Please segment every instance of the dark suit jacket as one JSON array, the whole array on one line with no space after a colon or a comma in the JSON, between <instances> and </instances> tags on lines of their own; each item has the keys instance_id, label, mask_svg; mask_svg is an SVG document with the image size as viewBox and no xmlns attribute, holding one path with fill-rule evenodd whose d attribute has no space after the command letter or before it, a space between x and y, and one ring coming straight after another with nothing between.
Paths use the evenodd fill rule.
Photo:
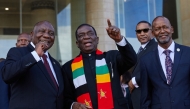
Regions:
<instances>
[{"instance_id":1,"label":"dark suit jacket","mask_svg":"<svg viewBox=\"0 0 190 109\"><path fill-rule=\"evenodd\" d=\"M141 99L142 106L141 109L190 109L190 57L189 59L190 53L190 48L185 46L181 45L175 43L174 59L174 63L172 69L171 85L168 85L161 65L160 60L158 53L158 49L157 48L153 50L141 59L141 64L142 73L141 78L142 82L141 86L142 90Z\"/></svg>"},{"instance_id":2,"label":"dark suit jacket","mask_svg":"<svg viewBox=\"0 0 190 109\"><path fill-rule=\"evenodd\" d=\"M9 102L10 96L10 89L9 85L8 85L4 82L2 78L2 74L1 69L0 71L0 109L8 109ZM4 61L0 62L0 69L2 68L4 64Z\"/></svg>"},{"instance_id":3,"label":"dark suit jacket","mask_svg":"<svg viewBox=\"0 0 190 109\"><path fill-rule=\"evenodd\" d=\"M11 84L11 97L10 102L9 109L63 109L63 81L61 69L60 64L54 59L49 55L51 61L56 74L59 85L59 90L57 91L42 61L37 62L31 53L34 49L30 43L27 47L15 48L11 48L8 53L7 58L4 65L2 69L3 77L4 81L7 83Z\"/></svg>"},{"instance_id":4,"label":"dark suit jacket","mask_svg":"<svg viewBox=\"0 0 190 109\"><path fill-rule=\"evenodd\" d=\"M153 49L157 47L157 43L153 38L152 41L151 39L147 45L146 45L143 51L142 51L138 54L137 55L137 62L135 66L134 67L132 74L132 78L135 77L135 79L139 87L134 89L131 94L131 98L133 106L134 109L140 109L140 101L141 91L140 74L141 74L140 71L141 73L140 68L140 61L141 57L142 57L152 50Z\"/></svg>"},{"instance_id":5,"label":"dark suit jacket","mask_svg":"<svg viewBox=\"0 0 190 109\"><path fill-rule=\"evenodd\" d=\"M133 66L136 62L136 54L131 45L127 42L127 45L123 47L119 46L118 45L119 52L116 50L109 51L104 53L106 62L110 73L111 83L113 96L114 104L114 109L126 109L127 107L127 102L123 95L121 88L120 81L120 75L126 71ZM88 54L86 54L82 53L83 57L83 61L84 65L85 75L88 87L89 87L89 91L92 102L93 109L98 109L97 98L96 80L95 65L95 53L94 51L90 57ZM70 109L72 103L75 102L76 102L76 91L73 82L73 80L71 68L71 64L73 60L72 60L64 64L62 68L64 73L65 93L65 97L66 101L64 102L68 105L66 105L66 109Z\"/></svg>"}]
</instances>

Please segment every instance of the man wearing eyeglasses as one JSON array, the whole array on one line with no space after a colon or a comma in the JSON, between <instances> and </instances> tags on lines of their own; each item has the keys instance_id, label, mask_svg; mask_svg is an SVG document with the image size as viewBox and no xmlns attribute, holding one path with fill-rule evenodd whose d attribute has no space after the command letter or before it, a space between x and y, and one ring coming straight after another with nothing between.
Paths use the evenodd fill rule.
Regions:
<instances>
[{"instance_id":1,"label":"man wearing eyeglasses","mask_svg":"<svg viewBox=\"0 0 190 109\"><path fill-rule=\"evenodd\" d=\"M87 24L81 24L77 29L75 34L76 36L76 41L77 47L81 50L78 56L64 64L62 67L64 73L65 99L66 109L127 109L127 102L123 95L122 90L120 84L120 76L126 71L130 68L135 65L136 61L136 56L135 52L130 44L120 33L120 29L115 26L112 26L110 20L107 20L108 26L106 29L109 37L115 41L118 50L114 50L103 52L97 49L99 38L97 35L96 30L91 25Z\"/></svg>"},{"instance_id":2,"label":"man wearing eyeglasses","mask_svg":"<svg viewBox=\"0 0 190 109\"><path fill-rule=\"evenodd\" d=\"M151 24L149 22L145 21L141 21L138 23L137 24L136 28L135 32L136 30L136 35L138 40L141 44L141 48L140 46L138 53L137 54L137 61L136 65L132 68L132 78L129 82L128 84L130 92L131 92L131 98L133 106L134 109L140 109L140 98L141 94L140 77L140 63L139 61L141 57L145 55L154 48L155 48L157 44L154 39L152 35L151 26Z\"/></svg>"}]
</instances>

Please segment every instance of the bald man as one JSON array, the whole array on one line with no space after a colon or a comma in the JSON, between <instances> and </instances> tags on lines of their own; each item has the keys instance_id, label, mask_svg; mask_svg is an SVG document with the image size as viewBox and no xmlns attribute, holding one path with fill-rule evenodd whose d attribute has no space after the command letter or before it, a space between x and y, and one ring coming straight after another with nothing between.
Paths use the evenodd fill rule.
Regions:
<instances>
[{"instance_id":1,"label":"bald man","mask_svg":"<svg viewBox=\"0 0 190 109\"><path fill-rule=\"evenodd\" d=\"M173 39L172 40L172 35L174 32L174 30L170 22L166 17L162 16L158 16L153 20L152 25L152 32L156 39L157 39L158 44L159 45L143 57L141 59L141 94L141 103L142 105L140 109L190 109L190 57L189 59L190 53L190 47L185 46L175 43Z\"/></svg>"},{"instance_id":2,"label":"bald man","mask_svg":"<svg viewBox=\"0 0 190 109\"><path fill-rule=\"evenodd\" d=\"M30 34L26 33L22 33L18 36L16 44L16 47L24 47L28 45L29 43L30 41L31 43L31 38Z\"/></svg>"}]
</instances>

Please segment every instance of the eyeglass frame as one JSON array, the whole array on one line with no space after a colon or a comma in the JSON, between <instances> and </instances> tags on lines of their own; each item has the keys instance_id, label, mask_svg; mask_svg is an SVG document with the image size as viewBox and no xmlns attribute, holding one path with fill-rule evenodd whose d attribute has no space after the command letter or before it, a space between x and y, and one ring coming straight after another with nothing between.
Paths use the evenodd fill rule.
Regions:
<instances>
[{"instance_id":1,"label":"eyeglass frame","mask_svg":"<svg viewBox=\"0 0 190 109\"><path fill-rule=\"evenodd\" d=\"M143 29L135 30L137 34L139 34L143 31L145 33L146 33L150 30L153 30L149 28L145 28Z\"/></svg>"},{"instance_id":2,"label":"eyeglass frame","mask_svg":"<svg viewBox=\"0 0 190 109\"><path fill-rule=\"evenodd\" d=\"M96 33L92 31L89 31L85 33L81 33L77 34L77 39L80 40L78 39L83 40L86 35L87 35L92 38L97 35L96 34ZM81 35L83 36L80 36Z\"/></svg>"}]
</instances>

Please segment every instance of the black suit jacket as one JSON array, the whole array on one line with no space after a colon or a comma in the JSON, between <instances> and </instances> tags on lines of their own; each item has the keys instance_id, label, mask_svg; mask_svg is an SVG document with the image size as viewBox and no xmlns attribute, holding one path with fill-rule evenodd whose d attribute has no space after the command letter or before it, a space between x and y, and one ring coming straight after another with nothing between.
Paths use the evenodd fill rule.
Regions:
<instances>
[{"instance_id":1,"label":"black suit jacket","mask_svg":"<svg viewBox=\"0 0 190 109\"><path fill-rule=\"evenodd\" d=\"M2 74L1 69L0 72L0 109L8 109L9 102L10 96L10 89L9 85L4 82L2 78ZM0 62L0 69L2 68L4 64L4 61Z\"/></svg>"},{"instance_id":2,"label":"black suit jacket","mask_svg":"<svg viewBox=\"0 0 190 109\"><path fill-rule=\"evenodd\" d=\"M120 75L122 74L130 68L136 63L136 54L131 45L127 42L127 45L123 47L119 46L118 45L119 53L117 50L107 51L109 52L104 52L105 58L110 74L111 82L113 97L114 105L114 109L126 109L127 107L127 102L123 95L121 88L120 81ZM95 53L94 51L90 57L88 54L86 54L82 53L83 57L83 61L84 65L85 75L89 91L92 102L93 109L98 109L97 98L96 80L95 65ZM73 82L73 80L71 68L71 64L73 60L72 60L64 64L62 68L64 73L65 93L65 97L66 101L64 102L68 105L66 105L66 109L70 109L72 103L77 101L76 98L76 91Z\"/></svg>"},{"instance_id":3,"label":"black suit jacket","mask_svg":"<svg viewBox=\"0 0 190 109\"><path fill-rule=\"evenodd\" d=\"M190 109L190 57L189 59L190 53L190 48L186 46L180 45L175 43L174 54L174 60L173 62L171 82L170 84L167 84L166 78L163 71L158 52L158 48L154 49L141 59L141 67L143 75L141 75L142 84L141 85L143 86L141 92L142 90L141 101L142 105L141 109ZM147 60L151 60L152 61L147 61Z\"/></svg>"},{"instance_id":4,"label":"black suit jacket","mask_svg":"<svg viewBox=\"0 0 190 109\"><path fill-rule=\"evenodd\" d=\"M140 67L140 59L153 49L157 47L157 42L153 39L151 39L147 45L145 47L143 51L142 51L138 54L137 55L137 62L135 66L134 67L132 74L132 78L135 77L135 79L139 87L134 89L131 94L131 98L133 106L134 109L140 109L140 100L141 92L140 88L141 90L140 75L141 74ZM149 61L148 59L147 61Z\"/></svg>"},{"instance_id":5,"label":"black suit jacket","mask_svg":"<svg viewBox=\"0 0 190 109\"><path fill-rule=\"evenodd\" d=\"M59 85L59 90L56 90L56 89L42 61L37 62L31 53L34 49L30 43L27 47L15 48L11 48L8 53L7 56L5 63L2 69L3 77L4 81L9 84L11 84L11 97L10 102L9 109L63 109L63 79L60 64L54 59L49 55L51 61L56 74Z\"/></svg>"}]
</instances>

